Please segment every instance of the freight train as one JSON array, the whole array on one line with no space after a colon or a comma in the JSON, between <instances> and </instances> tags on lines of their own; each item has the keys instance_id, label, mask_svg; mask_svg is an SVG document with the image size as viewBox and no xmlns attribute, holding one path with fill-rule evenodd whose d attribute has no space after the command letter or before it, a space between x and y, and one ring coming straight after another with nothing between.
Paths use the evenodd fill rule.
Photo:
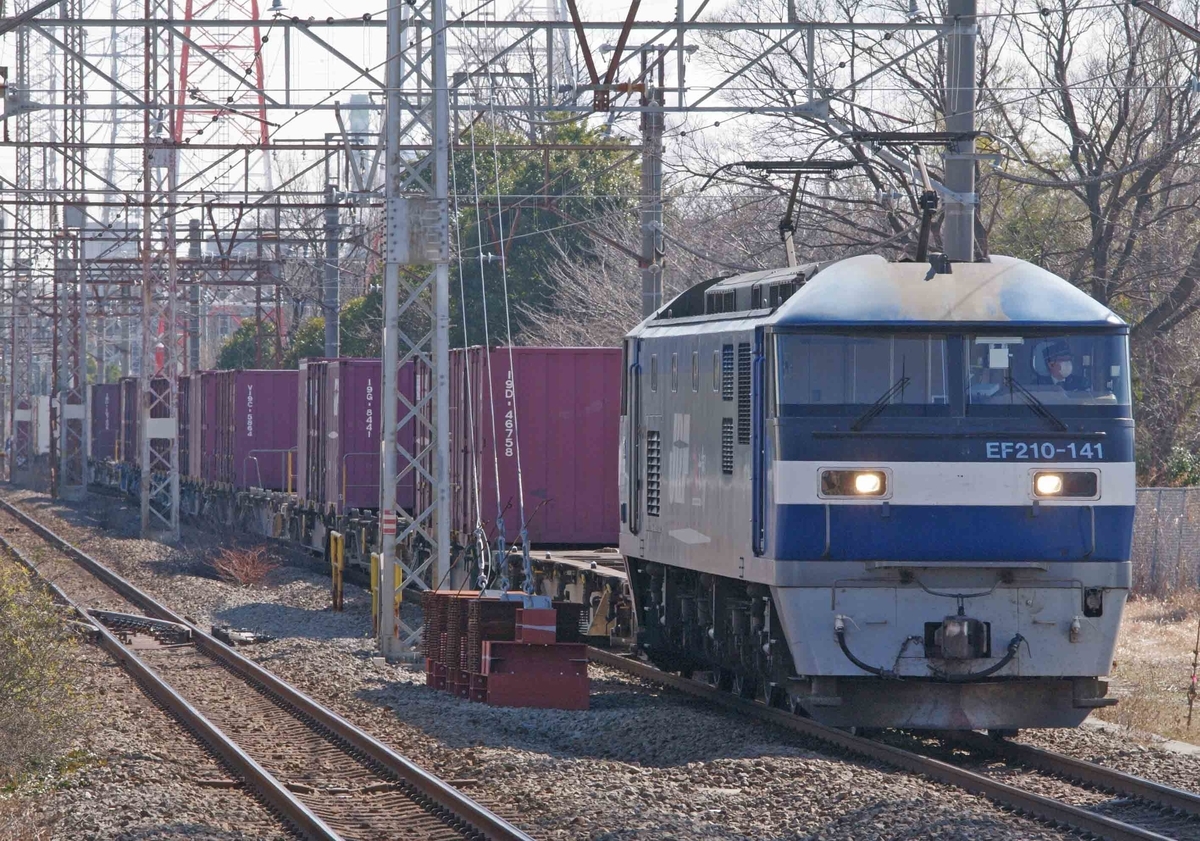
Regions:
<instances>
[{"instance_id":1,"label":"freight train","mask_svg":"<svg viewBox=\"0 0 1200 841\"><path fill-rule=\"evenodd\" d=\"M1064 280L1025 261L999 256L973 263L890 262L877 255L717 279L692 286L630 332L624 342L621 416L621 534L641 647L659 667L702 675L727 688L836 726L996 730L1077 725L1096 707L1110 705L1105 683L1129 586L1135 481L1127 327L1118 316Z\"/></svg>"},{"instance_id":2,"label":"freight train","mask_svg":"<svg viewBox=\"0 0 1200 841\"><path fill-rule=\"evenodd\" d=\"M622 639L630 636L627 589L615 546L619 536L616 464L620 386L620 351L615 348L472 348L452 350L450 364L451 535L456 584L475 582L479 532L494 545L501 521L509 548L520 536L518 493L523 491L537 592L590 605L588 634ZM325 554L330 532L343 534L347 567L366 577L379 542L380 458L382 427L382 367L379 358L302 360L298 371L203 371L180 377L178 387L181 512L192 521L283 540ZM134 495L140 492L138 388L136 377L91 387L91 481ZM421 498L411 471L398 482L397 503L401 520L429 501ZM422 380L411 363L399 370L398 385L412 406ZM410 452L419 452L416 421L410 418L399 426L398 443ZM519 579L521 566L510 556L513 577ZM150 387L164 390L169 383L157 378Z\"/></svg>"}]
</instances>

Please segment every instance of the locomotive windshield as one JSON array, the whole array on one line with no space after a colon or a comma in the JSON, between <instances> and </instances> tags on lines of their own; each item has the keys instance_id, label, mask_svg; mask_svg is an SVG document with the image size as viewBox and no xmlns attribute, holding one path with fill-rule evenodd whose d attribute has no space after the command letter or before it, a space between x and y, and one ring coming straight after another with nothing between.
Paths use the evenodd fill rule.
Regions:
<instances>
[{"instance_id":1,"label":"locomotive windshield","mask_svg":"<svg viewBox=\"0 0 1200 841\"><path fill-rule=\"evenodd\" d=\"M1034 398L1060 415L1105 413L1100 407L1128 407L1130 400L1127 337L1119 335L976 335L967 337L969 382L967 400L969 414L995 416L1026 412L1029 399Z\"/></svg>"},{"instance_id":2,"label":"locomotive windshield","mask_svg":"<svg viewBox=\"0 0 1200 841\"><path fill-rule=\"evenodd\" d=\"M888 413L917 415L948 414L946 336L912 334L890 335L782 334L777 337L776 353L777 365L776 394L779 414L836 414L856 412L880 402L889 406Z\"/></svg>"}]
</instances>

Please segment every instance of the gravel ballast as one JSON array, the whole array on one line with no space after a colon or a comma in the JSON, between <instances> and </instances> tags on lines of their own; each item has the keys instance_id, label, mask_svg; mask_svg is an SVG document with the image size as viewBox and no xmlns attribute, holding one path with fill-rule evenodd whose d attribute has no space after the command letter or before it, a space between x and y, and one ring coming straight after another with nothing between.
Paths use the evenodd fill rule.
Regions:
<instances>
[{"instance_id":1,"label":"gravel ballast","mask_svg":"<svg viewBox=\"0 0 1200 841\"><path fill-rule=\"evenodd\" d=\"M370 636L369 595L347 583L344 613L331 612L328 578L301 566L282 566L264 588L241 588L196 574L217 536L185 527L185 549L129 537L136 527L136 512L119 500L96 496L74 508L51 505L43 495L14 491L6 496L57 532L203 627L226 624L271 635L275 640L239 650L409 757L509 816L537 837L548 839L899 839L903 838L1048 839L1071 836L1000 809L984 799L871 764L832 755L794 735L736 717L610 669L593 665L591 710L585 713L494 708L455 699L425 687L422 671L383 663ZM1138 774L1186 788L1198 778L1200 760L1148 748L1136 758ZM1081 730L1051 737L1068 743L1047 746L1090 758L1132 747L1118 735ZM405 605L406 617L415 622L420 613Z\"/></svg>"},{"instance_id":2,"label":"gravel ballast","mask_svg":"<svg viewBox=\"0 0 1200 841\"><path fill-rule=\"evenodd\" d=\"M69 760L56 774L25 784L16 794L27 799L36 838L51 841L175 841L281 841L292 837L183 727L146 697L131 677L98 646L81 646L84 709Z\"/></svg>"}]
</instances>

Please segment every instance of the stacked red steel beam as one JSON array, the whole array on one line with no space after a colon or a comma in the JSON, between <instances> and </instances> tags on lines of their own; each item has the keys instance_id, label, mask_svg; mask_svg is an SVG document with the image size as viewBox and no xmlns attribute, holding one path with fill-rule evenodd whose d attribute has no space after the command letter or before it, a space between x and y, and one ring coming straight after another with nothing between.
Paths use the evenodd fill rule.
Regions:
<instances>
[{"instance_id":1,"label":"stacked red steel beam","mask_svg":"<svg viewBox=\"0 0 1200 841\"><path fill-rule=\"evenodd\" d=\"M519 593L511 600L480 596L477 591L429 591L424 594L423 649L428 686L459 697L498 706L585 710L589 703L586 643L578 641L583 605L559 603L550 608L523 608Z\"/></svg>"}]
</instances>

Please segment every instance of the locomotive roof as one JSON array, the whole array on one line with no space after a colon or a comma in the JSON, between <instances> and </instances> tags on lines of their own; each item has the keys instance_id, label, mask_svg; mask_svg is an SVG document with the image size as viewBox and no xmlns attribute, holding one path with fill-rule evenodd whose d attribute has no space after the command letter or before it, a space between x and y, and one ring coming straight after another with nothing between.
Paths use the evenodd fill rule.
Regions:
<instances>
[{"instance_id":1,"label":"locomotive roof","mask_svg":"<svg viewBox=\"0 0 1200 841\"><path fill-rule=\"evenodd\" d=\"M820 326L888 324L1009 323L1014 325L1107 328L1124 326L1124 322L1112 311L1060 277L1026 261L1006 256L992 256L989 262L954 263L950 274L931 274L928 262L890 262L878 255L862 255L826 265L772 313L768 322L778 326Z\"/></svg>"}]
</instances>

